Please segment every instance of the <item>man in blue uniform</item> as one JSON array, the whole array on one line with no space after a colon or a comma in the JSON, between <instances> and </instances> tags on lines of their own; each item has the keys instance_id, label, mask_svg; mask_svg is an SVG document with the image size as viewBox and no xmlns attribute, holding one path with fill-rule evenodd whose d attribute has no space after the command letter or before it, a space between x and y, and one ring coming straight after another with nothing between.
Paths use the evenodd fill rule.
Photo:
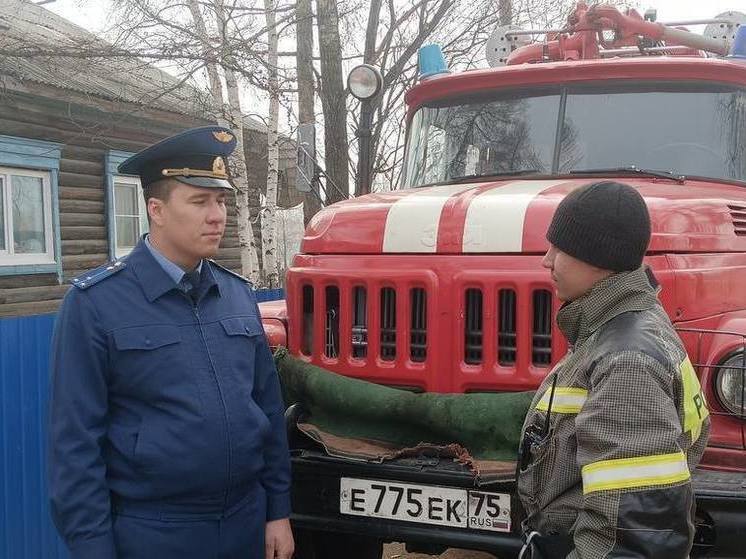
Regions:
<instances>
[{"instance_id":1,"label":"man in blue uniform","mask_svg":"<svg viewBox=\"0 0 746 559\"><path fill-rule=\"evenodd\" d=\"M291 559L294 545L289 523L290 468L279 382L262 326L256 301L246 280L207 259L216 253L226 225L226 197L231 190L224 162L237 143L229 130L214 126L190 130L145 149L120 165L119 172L140 176L147 202L150 230L129 256L76 278L61 307L53 338L49 481L53 519L75 559Z\"/></svg>"}]
</instances>

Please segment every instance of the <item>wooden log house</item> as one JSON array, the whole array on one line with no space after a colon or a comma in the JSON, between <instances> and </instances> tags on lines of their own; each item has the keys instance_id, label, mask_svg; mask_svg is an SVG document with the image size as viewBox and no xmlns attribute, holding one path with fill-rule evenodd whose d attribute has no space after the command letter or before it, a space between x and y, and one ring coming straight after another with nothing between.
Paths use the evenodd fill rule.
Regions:
<instances>
[{"instance_id":1,"label":"wooden log house","mask_svg":"<svg viewBox=\"0 0 746 559\"><path fill-rule=\"evenodd\" d=\"M115 166L130 154L183 129L213 123L206 115L204 93L187 86L166 73L137 60L86 60L58 57L0 57L0 318L55 312L69 285L70 278L126 253L147 226L141 195L136 178L117 175ZM27 0L0 0L0 44L58 45L93 38L88 32ZM250 183L266 188L266 129L256 120L245 118L244 136ZM295 148L288 140L281 147L279 206L296 205L300 199L292 186L294 182ZM229 203L229 222L217 261L239 272L240 268L235 204Z\"/></svg>"}]
</instances>

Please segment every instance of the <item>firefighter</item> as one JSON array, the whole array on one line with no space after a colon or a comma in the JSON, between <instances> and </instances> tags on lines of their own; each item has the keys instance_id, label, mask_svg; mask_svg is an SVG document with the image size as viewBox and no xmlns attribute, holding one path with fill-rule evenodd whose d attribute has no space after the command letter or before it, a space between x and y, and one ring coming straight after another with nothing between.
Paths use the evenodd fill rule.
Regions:
<instances>
[{"instance_id":1,"label":"firefighter","mask_svg":"<svg viewBox=\"0 0 746 559\"><path fill-rule=\"evenodd\" d=\"M599 182L575 189L559 204L546 235L550 247L541 264L550 271L558 298L563 302L556 320L570 346L567 354L543 380L524 422L518 469L518 493L525 513L523 558L577 558L646 557L687 558L693 542L695 505L691 476L705 449L709 431L708 409L693 367L670 321L657 298L658 285L651 271L641 265L651 236L650 218L644 200L633 187L615 182Z\"/></svg>"},{"instance_id":2,"label":"firefighter","mask_svg":"<svg viewBox=\"0 0 746 559\"><path fill-rule=\"evenodd\" d=\"M265 559L289 559L294 550L289 521L290 466L279 381L263 330L255 296L246 280L208 259L217 252L226 224L226 198L232 190L224 159L234 150L236 139L228 129L212 126L189 130L145 149L120 165L119 173L140 176L151 230L126 257L75 278L60 311L53 335L49 479L52 516L74 559Z\"/></svg>"}]
</instances>

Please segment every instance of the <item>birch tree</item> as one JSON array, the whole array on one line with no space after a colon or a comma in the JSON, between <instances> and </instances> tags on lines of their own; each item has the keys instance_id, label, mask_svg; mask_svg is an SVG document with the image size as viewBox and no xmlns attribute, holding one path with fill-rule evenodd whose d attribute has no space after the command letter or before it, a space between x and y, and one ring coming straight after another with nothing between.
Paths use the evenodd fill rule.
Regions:
<instances>
[{"instance_id":1,"label":"birch tree","mask_svg":"<svg viewBox=\"0 0 746 559\"><path fill-rule=\"evenodd\" d=\"M250 220L247 174L247 167L245 158L243 134L243 118L236 79L231 69L222 68L226 74L226 86L225 93L221 82L217 63L208 56L211 48L211 44L206 25L197 0L188 0L187 4L193 20L206 62L206 71L208 76L213 105L217 110L217 121L232 131L237 140L236 148L230 158L231 174L236 190L236 204L241 267L242 274L256 284L260 279L260 269L256 253L255 240ZM214 7L222 29L226 29L223 23L224 12L221 0L214 0ZM224 33L220 33L221 43L225 41Z\"/></svg>"},{"instance_id":2,"label":"birch tree","mask_svg":"<svg viewBox=\"0 0 746 559\"><path fill-rule=\"evenodd\" d=\"M268 83L269 101L269 109L267 143L268 147L268 162L266 197L266 205L263 209L261 224L261 233L265 279L265 284L272 289L280 286L277 262L277 246L275 233L279 154L278 135L279 106L278 57L278 36L275 19L275 5L273 0L264 0L265 14L268 37L268 55L267 59L269 75Z\"/></svg>"},{"instance_id":3,"label":"birch tree","mask_svg":"<svg viewBox=\"0 0 746 559\"><path fill-rule=\"evenodd\" d=\"M239 3L235 0L187 0L185 6L173 0L123 0L119 5L119 44L144 44L171 56L185 75L196 75L204 67L211 96L211 113L217 121L231 129L238 142L230 162L231 173L237 188L236 203L239 248L242 272L256 285L276 287L280 283L276 263L277 252L273 221L277 201L279 136L277 126L280 88L277 73L277 27L291 19L286 13L279 13L276 5L256 7L249 2ZM270 92L270 117L265 119L263 114L256 115L268 124L268 165L266 206L262 206L262 185L249 175L246 161L244 132L246 116L241 103L242 89L248 87ZM275 39L272 48L263 48L265 37ZM270 49L275 52L270 61Z\"/></svg>"}]
</instances>

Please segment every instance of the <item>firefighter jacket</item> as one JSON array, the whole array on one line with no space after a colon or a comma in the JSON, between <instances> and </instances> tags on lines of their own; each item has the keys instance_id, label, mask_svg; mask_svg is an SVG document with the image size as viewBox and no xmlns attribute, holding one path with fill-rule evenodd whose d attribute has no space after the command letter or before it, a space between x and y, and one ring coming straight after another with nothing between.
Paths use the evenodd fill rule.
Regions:
<instances>
[{"instance_id":1,"label":"firefighter jacket","mask_svg":"<svg viewBox=\"0 0 746 559\"><path fill-rule=\"evenodd\" d=\"M690 475L703 454L709 431L709 414L696 374L668 317L657 299L657 285L651 273L643 269L616 274L596 284L586 295L561 307L556 321L570 344L569 352L548 375L537 392L523 426L524 434L537 433L518 474L518 493L526 513L525 528L545 535L572 536L575 547L568 558L646 557L687 558L694 536L694 498Z\"/></svg>"},{"instance_id":2,"label":"firefighter jacket","mask_svg":"<svg viewBox=\"0 0 746 559\"><path fill-rule=\"evenodd\" d=\"M222 515L250 493L265 495L266 521L290 516L290 465L279 380L264 333L255 297L246 281L211 261L202 261L200 286L192 298L182 291L141 240L128 257L76 279L63 304L56 323L51 356L52 380L49 475L52 516L74 559L111 559L115 557L112 509L133 503L193 513Z\"/></svg>"}]
</instances>

